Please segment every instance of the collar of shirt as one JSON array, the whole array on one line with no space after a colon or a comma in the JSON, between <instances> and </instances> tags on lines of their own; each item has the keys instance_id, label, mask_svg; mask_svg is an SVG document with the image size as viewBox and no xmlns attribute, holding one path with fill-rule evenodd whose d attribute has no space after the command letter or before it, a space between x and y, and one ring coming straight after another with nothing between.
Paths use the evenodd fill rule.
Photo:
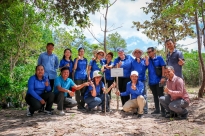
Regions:
<instances>
[{"instance_id":1,"label":"collar of shirt","mask_svg":"<svg viewBox=\"0 0 205 136\"><path fill-rule=\"evenodd\" d=\"M45 53L46 55L50 55L46 52ZM52 55L53 55L53 53L49 54Z\"/></svg>"},{"instance_id":2,"label":"collar of shirt","mask_svg":"<svg viewBox=\"0 0 205 136\"><path fill-rule=\"evenodd\" d=\"M60 76L61 80L64 81L68 81L70 79L68 78L65 80L61 77L63 76Z\"/></svg>"},{"instance_id":3,"label":"collar of shirt","mask_svg":"<svg viewBox=\"0 0 205 136\"><path fill-rule=\"evenodd\" d=\"M176 77L178 76L174 75L171 81L173 82L178 78Z\"/></svg>"},{"instance_id":4,"label":"collar of shirt","mask_svg":"<svg viewBox=\"0 0 205 136\"><path fill-rule=\"evenodd\" d=\"M125 59L123 60L128 59L128 57L129 56L125 55ZM119 60L122 60L120 59L122 58L118 57Z\"/></svg>"}]
</instances>

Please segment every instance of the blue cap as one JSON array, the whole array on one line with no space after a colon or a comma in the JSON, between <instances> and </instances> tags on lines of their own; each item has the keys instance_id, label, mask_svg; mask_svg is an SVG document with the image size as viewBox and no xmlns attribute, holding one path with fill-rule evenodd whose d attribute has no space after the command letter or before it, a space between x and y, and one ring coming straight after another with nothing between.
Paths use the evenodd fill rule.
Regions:
<instances>
[{"instance_id":1,"label":"blue cap","mask_svg":"<svg viewBox=\"0 0 205 136\"><path fill-rule=\"evenodd\" d=\"M118 47L117 52L124 52L124 49L123 48L119 48Z\"/></svg>"}]
</instances>

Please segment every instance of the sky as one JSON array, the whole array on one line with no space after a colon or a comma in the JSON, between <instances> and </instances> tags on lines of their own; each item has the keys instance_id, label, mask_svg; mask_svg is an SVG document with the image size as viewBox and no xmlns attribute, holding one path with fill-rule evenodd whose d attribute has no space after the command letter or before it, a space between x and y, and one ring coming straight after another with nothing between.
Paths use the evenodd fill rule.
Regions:
<instances>
[{"instance_id":1,"label":"sky","mask_svg":"<svg viewBox=\"0 0 205 136\"><path fill-rule=\"evenodd\" d=\"M122 27L111 32L107 33L107 35L113 33L118 32L126 42L127 44L127 50L133 50L137 48L139 48L144 51L149 47L154 46L152 47L158 46L156 47L160 49L163 47L160 45L158 45L158 43L149 39L146 35L141 32L136 30L136 28L131 28L133 25L132 21L138 21L143 22L150 19L150 15L146 15L141 8L142 7L146 7L146 2L148 2L151 0L134 0L136 1L130 0L117 0L117 2L112 6L109 9L107 18L108 22L108 30L114 29L118 27L123 26ZM90 29L98 40L103 42L103 34L105 34L101 31L100 24L100 17L101 19L101 25L103 29L104 27L104 21L101 14L105 14L105 10L103 8L99 13L91 14L89 15L92 25ZM176 42L180 44L188 45L187 47L190 52L193 48L193 50L197 50L197 39L195 38L193 39L188 37L184 40L183 40ZM92 36L87 29L86 30L85 28L84 33L90 43L98 43Z\"/></svg>"}]
</instances>

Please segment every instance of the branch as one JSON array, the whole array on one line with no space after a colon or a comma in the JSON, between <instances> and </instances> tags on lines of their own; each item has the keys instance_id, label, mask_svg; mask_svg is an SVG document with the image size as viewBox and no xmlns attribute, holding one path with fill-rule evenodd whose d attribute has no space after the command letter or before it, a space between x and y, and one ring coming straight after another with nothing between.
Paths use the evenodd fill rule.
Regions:
<instances>
[{"instance_id":1,"label":"branch","mask_svg":"<svg viewBox=\"0 0 205 136\"><path fill-rule=\"evenodd\" d=\"M101 45L104 44L100 42L95 36L89 29L87 26L87 29L96 41L98 41Z\"/></svg>"},{"instance_id":2,"label":"branch","mask_svg":"<svg viewBox=\"0 0 205 136\"><path fill-rule=\"evenodd\" d=\"M119 26L121 27L118 27L108 31L106 32L110 32L122 27L124 26Z\"/></svg>"},{"instance_id":3,"label":"branch","mask_svg":"<svg viewBox=\"0 0 205 136\"><path fill-rule=\"evenodd\" d=\"M101 16L100 19L100 26L102 32L103 30L101 26Z\"/></svg>"},{"instance_id":4,"label":"branch","mask_svg":"<svg viewBox=\"0 0 205 136\"><path fill-rule=\"evenodd\" d=\"M112 6L114 4L116 4L114 3L118 0L115 0L113 3L108 6L108 8Z\"/></svg>"}]
</instances>

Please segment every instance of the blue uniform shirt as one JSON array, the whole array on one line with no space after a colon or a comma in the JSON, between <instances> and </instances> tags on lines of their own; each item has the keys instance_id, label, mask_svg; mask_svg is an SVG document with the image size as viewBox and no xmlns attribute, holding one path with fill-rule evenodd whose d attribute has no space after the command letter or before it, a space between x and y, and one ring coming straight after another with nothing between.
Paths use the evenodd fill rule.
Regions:
<instances>
[{"instance_id":1,"label":"blue uniform shirt","mask_svg":"<svg viewBox=\"0 0 205 136\"><path fill-rule=\"evenodd\" d=\"M68 64L69 62L69 67L67 66L65 67L69 68L69 73L72 73L74 64L72 60L69 61L65 59L62 59L60 62L59 68L61 68Z\"/></svg>"},{"instance_id":2,"label":"blue uniform shirt","mask_svg":"<svg viewBox=\"0 0 205 136\"><path fill-rule=\"evenodd\" d=\"M173 53L170 55L170 53L167 54L166 59L167 59L166 62L168 66L172 66L174 69L176 77L177 76L183 78L182 71L182 66L178 64L179 59L180 57L183 61L184 59L184 57L181 51L174 49Z\"/></svg>"},{"instance_id":3,"label":"blue uniform shirt","mask_svg":"<svg viewBox=\"0 0 205 136\"><path fill-rule=\"evenodd\" d=\"M96 97L99 97L101 94L101 88L104 88L104 83L102 81L99 83L100 84L96 86L95 84L96 92ZM89 85L85 93L84 98L85 99L90 97L94 97L91 95L91 90L92 92L93 88L90 84L90 87Z\"/></svg>"},{"instance_id":4,"label":"blue uniform shirt","mask_svg":"<svg viewBox=\"0 0 205 136\"><path fill-rule=\"evenodd\" d=\"M136 85L136 88L138 89L134 90L131 88L132 84L131 80L130 82L127 83L126 87L126 91L122 93L120 93L120 96L127 96L131 94L131 99L135 99L140 95L142 95L143 97L144 93L144 84L142 82L138 81Z\"/></svg>"},{"instance_id":5,"label":"blue uniform shirt","mask_svg":"<svg viewBox=\"0 0 205 136\"><path fill-rule=\"evenodd\" d=\"M131 71L131 64L134 59L129 55L125 55L125 59L123 60L120 59L120 57L117 57L114 61L114 66L116 66L116 64L120 62L121 60L122 62L122 64L120 68L123 68L123 77L128 78L130 77Z\"/></svg>"},{"instance_id":6,"label":"blue uniform shirt","mask_svg":"<svg viewBox=\"0 0 205 136\"><path fill-rule=\"evenodd\" d=\"M104 64L103 60L100 60L100 63L97 64L96 60L91 60L89 64L90 67L91 65L90 77L92 80L93 76L93 72L97 70L101 71L101 69Z\"/></svg>"},{"instance_id":7,"label":"blue uniform shirt","mask_svg":"<svg viewBox=\"0 0 205 136\"><path fill-rule=\"evenodd\" d=\"M114 77L111 77L111 69L106 69L105 67L105 74L106 80L114 80ZM108 66L113 65L115 64L111 61L108 65ZM107 64L107 60L103 60L105 65Z\"/></svg>"},{"instance_id":8,"label":"blue uniform shirt","mask_svg":"<svg viewBox=\"0 0 205 136\"><path fill-rule=\"evenodd\" d=\"M34 75L30 77L28 81L28 89L27 94L29 94L35 98L36 99L40 101L41 100L43 99L39 96L43 93L44 93L44 91L50 92L51 90L51 86L49 85L50 86L45 86L45 83L48 79L48 83L49 82L48 78L45 76L43 76L42 80L39 80L36 75Z\"/></svg>"},{"instance_id":9,"label":"blue uniform shirt","mask_svg":"<svg viewBox=\"0 0 205 136\"><path fill-rule=\"evenodd\" d=\"M57 86L59 86L63 88L68 90L72 87L76 85L75 84L72 79L68 78L65 80L61 77L63 76L59 76L55 79L54 84L54 94L58 94L59 93L59 89L58 91ZM66 93L65 91L64 96L67 97L67 92Z\"/></svg>"},{"instance_id":10,"label":"blue uniform shirt","mask_svg":"<svg viewBox=\"0 0 205 136\"><path fill-rule=\"evenodd\" d=\"M77 63L77 67L75 71L74 78L76 80L80 79L81 80L86 80L87 78L87 70L86 72L87 68L87 59L85 58L81 60L80 58ZM74 61L74 65L76 61L76 60L75 58Z\"/></svg>"},{"instance_id":11,"label":"blue uniform shirt","mask_svg":"<svg viewBox=\"0 0 205 136\"><path fill-rule=\"evenodd\" d=\"M58 57L54 54L48 55L47 52L45 52L41 54L40 55L38 59L38 65L43 65L45 70L45 75L49 77L49 79L55 79L57 77L57 73L56 69L58 69L59 61L58 62Z\"/></svg>"},{"instance_id":12,"label":"blue uniform shirt","mask_svg":"<svg viewBox=\"0 0 205 136\"><path fill-rule=\"evenodd\" d=\"M159 84L159 83L161 79L161 77L157 76L155 70L155 68L156 67L160 67L165 66L165 63L162 57L160 56L155 56L153 59L149 58L148 72L149 78L149 85L152 85ZM154 63L155 66L155 67L154 67L153 64ZM151 62L153 61L153 63Z\"/></svg>"},{"instance_id":13,"label":"blue uniform shirt","mask_svg":"<svg viewBox=\"0 0 205 136\"><path fill-rule=\"evenodd\" d=\"M136 59L132 61L132 71L137 71L139 75L138 78L138 80L142 82L146 80L146 73L145 75L147 67L145 63L145 59L140 58L140 62L138 63Z\"/></svg>"}]
</instances>

